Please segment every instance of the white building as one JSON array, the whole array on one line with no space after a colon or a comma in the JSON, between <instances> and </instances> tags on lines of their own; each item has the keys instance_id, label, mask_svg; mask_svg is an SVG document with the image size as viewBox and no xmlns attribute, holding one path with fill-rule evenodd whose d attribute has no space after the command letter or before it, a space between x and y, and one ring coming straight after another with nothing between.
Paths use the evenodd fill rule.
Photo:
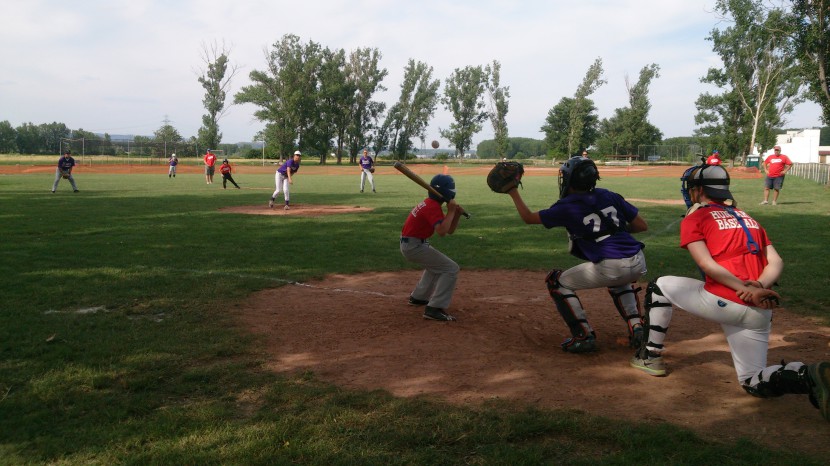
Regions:
<instances>
[{"instance_id":1,"label":"white building","mask_svg":"<svg viewBox=\"0 0 830 466\"><path fill-rule=\"evenodd\" d=\"M789 131L785 134L778 135L776 145L781 146L781 153L788 156L795 163L830 163L830 146L819 146L820 134L820 129L806 129L804 130L793 130ZM769 155L773 154L773 150L772 148L761 154L762 161Z\"/></svg>"}]
</instances>

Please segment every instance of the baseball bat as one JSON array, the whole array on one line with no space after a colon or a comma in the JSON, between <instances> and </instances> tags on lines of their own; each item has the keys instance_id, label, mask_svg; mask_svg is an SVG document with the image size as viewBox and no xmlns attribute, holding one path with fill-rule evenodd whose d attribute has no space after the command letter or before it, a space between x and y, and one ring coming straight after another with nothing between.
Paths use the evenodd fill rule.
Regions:
<instances>
[{"instance_id":1,"label":"baseball bat","mask_svg":"<svg viewBox=\"0 0 830 466\"><path fill-rule=\"evenodd\" d=\"M437 197L446 201L442 195L433 187L417 174L412 171L403 163L397 160L394 164L394 168L425 189ZM465 211L462 215L469 220L470 214Z\"/></svg>"}]
</instances>

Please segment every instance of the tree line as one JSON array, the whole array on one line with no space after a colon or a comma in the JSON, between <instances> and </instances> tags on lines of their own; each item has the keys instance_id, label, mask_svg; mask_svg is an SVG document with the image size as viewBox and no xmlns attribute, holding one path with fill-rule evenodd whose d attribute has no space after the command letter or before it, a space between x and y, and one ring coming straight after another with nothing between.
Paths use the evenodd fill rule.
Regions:
<instances>
[{"instance_id":1,"label":"tree line","mask_svg":"<svg viewBox=\"0 0 830 466\"><path fill-rule=\"evenodd\" d=\"M332 152L338 164L345 159L353 164L364 147L376 153L389 152L396 158L406 158L414 149L413 139L426 143L426 130L439 103L453 116L448 128L439 128L440 135L449 141L457 158L469 150L474 136L489 120L495 137L479 149L502 158L526 152L515 147L528 141L509 137L506 119L509 108L509 87L502 85L500 62L456 68L442 83L428 64L410 59L405 67L398 100L391 107L375 98L389 72L379 64L383 55L377 48L333 49L288 33L266 50L264 67L249 72L251 83L232 95L233 104L254 104L254 116L265 126L253 139L266 141L266 155L273 159L298 149L325 162ZM784 1L777 7L761 0L718 0L714 9L720 20L707 38L723 64L708 70L701 80L718 90L700 95L696 101L694 140L704 150L717 148L729 158L763 151L775 144L775 136L787 125L786 117L800 103L808 99L820 104L824 124L830 123L830 94L826 67L830 61L830 8L823 1L803 0ZM649 86L661 76L659 64L645 64L636 78L624 77L629 106L616 109L610 117L600 119L591 95L605 83L602 58L595 59L572 96L562 97L549 111L541 128L546 155L556 157L574 154L587 147L598 154L638 154L638 147L662 144L663 133L650 120ZM219 125L237 68L230 60L230 51L224 44L203 45L203 66L198 81L205 91L203 102L206 112L197 136L188 141L206 148L220 147L222 136ZM68 137L65 126L57 123L36 126L30 123L14 128L7 122L0 122L0 152L42 153L57 147L60 137ZM152 142L182 142L182 137L167 123L154 134ZM69 131L74 138L84 130Z\"/></svg>"}]
</instances>

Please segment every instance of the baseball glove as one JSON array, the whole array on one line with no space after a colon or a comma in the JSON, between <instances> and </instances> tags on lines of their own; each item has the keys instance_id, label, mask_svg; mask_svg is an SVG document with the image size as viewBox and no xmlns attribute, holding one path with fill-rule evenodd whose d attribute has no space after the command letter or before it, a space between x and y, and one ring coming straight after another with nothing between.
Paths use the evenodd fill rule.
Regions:
<instances>
[{"instance_id":1,"label":"baseball glove","mask_svg":"<svg viewBox=\"0 0 830 466\"><path fill-rule=\"evenodd\" d=\"M375 169L376 168L372 167L369 169L370 173L375 173Z\"/></svg>"},{"instance_id":2,"label":"baseball glove","mask_svg":"<svg viewBox=\"0 0 830 466\"><path fill-rule=\"evenodd\" d=\"M487 184L491 190L497 193L507 193L511 190L521 185L521 181L524 171L523 164L516 162L498 162L490 171L487 177Z\"/></svg>"},{"instance_id":3,"label":"baseball glove","mask_svg":"<svg viewBox=\"0 0 830 466\"><path fill-rule=\"evenodd\" d=\"M68 172L62 172L62 178L67 179L70 177L70 173Z\"/></svg>"}]
</instances>

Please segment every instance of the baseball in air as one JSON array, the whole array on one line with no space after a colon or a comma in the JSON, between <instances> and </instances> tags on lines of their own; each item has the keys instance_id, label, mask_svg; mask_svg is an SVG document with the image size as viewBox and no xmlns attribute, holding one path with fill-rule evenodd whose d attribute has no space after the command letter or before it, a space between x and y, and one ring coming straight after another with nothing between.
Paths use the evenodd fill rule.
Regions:
<instances>
[{"instance_id":1,"label":"baseball in air","mask_svg":"<svg viewBox=\"0 0 830 466\"><path fill-rule=\"evenodd\" d=\"M431 144L431 145L433 149L437 149L439 146L439 142L437 140L433 140Z\"/></svg>"}]
</instances>

